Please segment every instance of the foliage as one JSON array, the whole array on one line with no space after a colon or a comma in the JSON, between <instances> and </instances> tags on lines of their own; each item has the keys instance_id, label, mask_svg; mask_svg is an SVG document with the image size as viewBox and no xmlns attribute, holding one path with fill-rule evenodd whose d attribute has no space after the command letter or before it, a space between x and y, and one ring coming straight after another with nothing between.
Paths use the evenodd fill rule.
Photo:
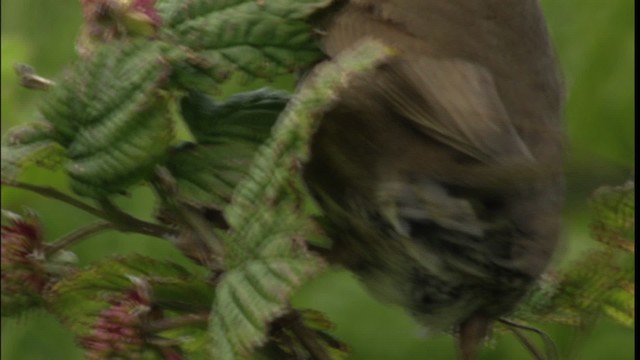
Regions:
<instances>
[{"instance_id":1,"label":"foliage","mask_svg":"<svg viewBox=\"0 0 640 360\"><path fill-rule=\"evenodd\" d=\"M590 201L594 216L591 226L592 236L601 244L561 271L547 273L520 311L520 316L540 321L541 320L584 326L588 325L601 315L605 315L622 324L630 327L634 326L635 308L634 304L635 282L634 262L635 190L634 182L630 181L623 185L614 187L603 186L594 193Z\"/></svg>"},{"instance_id":2,"label":"foliage","mask_svg":"<svg viewBox=\"0 0 640 360\"><path fill-rule=\"evenodd\" d=\"M173 263L140 256L108 258L86 268L75 268L63 277L43 278L36 290L27 292L35 302L44 306L74 333L89 358L110 357L125 353L166 358L205 351L217 359L247 358L261 345L278 340L270 349L343 353L340 343L332 339L317 322L309 328L314 339L301 340L282 333L269 335L269 324L283 315L294 319L291 326L306 329L305 318L292 313L288 300L297 287L324 267L324 261L308 252L303 242L312 226L300 208L304 190L296 181L300 163L308 152L307 148L317 114L330 103L332 96L351 78L346 75L362 71L386 52L371 44L336 64L319 69L317 79L324 78L299 95L274 129L274 136L258 151L290 99L288 95L266 89L237 95L220 103L202 92L184 72L196 69L218 83L235 70L254 77L268 77L309 65L319 59L306 18L328 1L276 2L261 6L254 1L216 2L164 2L157 5L162 25L152 36L140 36L121 21L138 8L121 8L107 1L103 4L109 21L101 21L92 2L85 3L85 33L81 44L81 57L49 88L40 109L45 120L11 132L3 148L3 185L27 188L60 199L107 220L115 229L149 234L182 244L182 250L210 271L198 275ZM63 164L74 193L97 200L97 209L54 189L25 185L18 180L22 167L54 160ZM160 206L160 224L145 223L115 207L112 198L143 181L155 188ZM72 239L66 238L20 252L25 258L39 252L44 263ZM174 122L184 120L196 142L174 144ZM208 220L206 210L214 210L223 215L223 224ZM212 254L207 260L189 249L199 244ZM75 234L74 242L95 233L92 227ZM317 341L321 349L304 350L306 341ZM3 250L17 237L3 233ZM142 19L152 21L155 8L146 8ZM273 35L263 39L265 27L276 30ZM192 327L189 336L183 336L184 328Z\"/></svg>"},{"instance_id":3,"label":"foliage","mask_svg":"<svg viewBox=\"0 0 640 360\"><path fill-rule=\"evenodd\" d=\"M11 216L2 233L2 316L17 316L38 307L52 313L72 332L88 358L106 358L125 355L162 359L207 358L221 359L346 358L348 348L328 333L332 326L322 313L292 309L289 298L307 281L325 269L326 263L307 248L309 239L322 236L310 217L309 199L299 180L300 167L308 157L309 143L320 116L355 76L391 56L380 44L369 43L336 60L316 67L303 88L292 95L268 89L239 93L223 101L209 96L230 78L267 79L303 70L322 60L307 19L331 4L331 0L226 0L150 1L84 0L85 23L78 45L79 56L59 79L40 88L46 90L39 108L43 119L11 130L2 145L2 185L30 190L69 203L103 220L55 241L45 242L46 236L30 217ZM617 188L593 198L599 221L593 226L597 239L607 246L541 286L518 316L525 319L575 323L603 313L627 325L633 325L632 285L629 224L628 208L610 204L617 195L628 199L628 187L619 195ZM197 265L188 267L142 255L110 256L83 268L74 263L67 248L100 232L113 229L127 233L141 233L170 242ZM142 183L156 192L156 222L142 221L117 207L114 200ZM63 168L73 193L91 200L91 205L56 189L21 183L22 170L35 165L48 169ZM175 132L181 123L192 133L192 141L179 142ZM596 276L586 265L595 262L611 269ZM25 74L33 84L43 81L33 74ZM601 278L619 273L614 282Z\"/></svg>"}]
</instances>

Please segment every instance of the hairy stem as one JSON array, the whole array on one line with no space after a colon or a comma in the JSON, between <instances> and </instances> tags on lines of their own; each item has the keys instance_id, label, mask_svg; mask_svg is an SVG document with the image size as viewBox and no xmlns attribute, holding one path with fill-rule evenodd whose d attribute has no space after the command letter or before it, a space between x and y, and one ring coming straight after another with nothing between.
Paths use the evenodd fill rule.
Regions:
<instances>
[{"instance_id":1,"label":"hairy stem","mask_svg":"<svg viewBox=\"0 0 640 360\"><path fill-rule=\"evenodd\" d=\"M164 167L157 167L154 180L152 183L164 206L168 208L176 218L175 220L183 227L190 230L194 236L183 236L180 242L175 244L178 249L183 252L186 256L200 264L205 266L216 272L223 271L224 267L223 261L224 257L224 244L216 235L213 231L211 223L199 211L181 203L176 197L176 182L169 170Z\"/></svg>"},{"instance_id":2,"label":"hairy stem","mask_svg":"<svg viewBox=\"0 0 640 360\"><path fill-rule=\"evenodd\" d=\"M138 233L160 238L164 238L168 235L175 233L173 229L141 220L121 211L107 200L101 201L102 209L95 208L77 199L54 188L46 186L42 186L14 181L2 181L2 185L8 186L33 192L42 196L52 199L60 201L97 217L112 223L114 228L120 231Z\"/></svg>"},{"instance_id":3,"label":"hairy stem","mask_svg":"<svg viewBox=\"0 0 640 360\"><path fill-rule=\"evenodd\" d=\"M33 192L42 196L63 202L97 217L105 218L105 214L99 209L93 207L85 203L52 187L35 185L16 181L6 181L2 180L2 185L8 186Z\"/></svg>"},{"instance_id":4,"label":"hairy stem","mask_svg":"<svg viewBox=\"0 0 640 360\"><path fill-rule=\"evenodd\" d=\"M150 333L155 333L191 325L203 324L205 325L208 323L210 314L208 313L203 313L201 314L192 314L176 317L164 319L153 321L145 325L144 330Z\"/></svg>"},{"instance_id":5,"label":"hairy stem","mask_svg":"<svg viewBox=\"0 0 640 360\"><path fill-rule=\"evenodd\" d=\"M80 241L98 233L109 229L113 229L115 227L112 223L104 221L99 221L78 229L58 240L53 243L49 244L45 250L45 254L49 256L63 249L67 248Z\"/></svg>"},{"instance_id":6,"label":"hairy stem","mask_svg":"<svg viewBox=\"0 0 640 360\"><path fill-rule=\"evenodd\" d=\"M110 201L105 199L99 201L106 218L116 224L116 228L124 232L134 232L161 238L165 238L169 235L174 234L176 230L160 225L144 221L133 216L123 211Z\"/></svg>"},{"instance_id":7,"label":"hairy stem","mask_svg":"<svg viewBox=\"0 0 640 360\"><path fill-rule=\"evenodd\" d=\"M209 252L211 256L213 263L211 267L215 270L219 269L223 269L223 257L224 247L221 240L213 233L211 226L202 215L193 210L186 207L187 206L177 206L177 208L181 213L185 221L194 231L197 236L196 239L199 239L204 242L203 247L210 249Z\"/></svg>"}]
</instances>

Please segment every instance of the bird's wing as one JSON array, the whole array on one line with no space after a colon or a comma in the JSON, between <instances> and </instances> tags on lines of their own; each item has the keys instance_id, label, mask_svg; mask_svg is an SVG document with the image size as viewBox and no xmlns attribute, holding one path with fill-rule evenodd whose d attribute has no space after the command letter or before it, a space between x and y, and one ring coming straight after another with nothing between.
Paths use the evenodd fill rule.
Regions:
<instances>
[{"instance_id":1,"label":"bird's wing","mask_svg":"<svg viewBox=\"0 0 640 360\"><path fill-rule=\"evenodd\" d=\"M430 55L436 53L435 45L416 37L410 30L397 25L392 9L399 10L391 4L368 7L363 3L350 3L340 15L331 19L322 41L325 51L332 57L366 38L375 38L398 50L398 57L369 80L366 91L374 91L372 98L380 94L391 103L397 113L405 117L423 133L447 145L483 162L502 162L532 160L531 153L517 132L503 104L492 75L484 66L461 59L449 58L436 58ZM470 45L477 45L469 38Z\"/></svg>"},{"instance_id":2,"label":"bird's wing","mask_svg":"<svg viewBox=\"0 0 640 360\"><path fill-rule=\"evenodd\" d=\"M380 77L371 80L373 84L390 102L398 113L411 121L419 131L465 154L484 162L504 162L510 160L533 160L531 152L518 134L502 103L491 75L484 67L463 60L453 59L434 59L430 57L405 55L380 70Z\"/></svg>"}]
</instances>

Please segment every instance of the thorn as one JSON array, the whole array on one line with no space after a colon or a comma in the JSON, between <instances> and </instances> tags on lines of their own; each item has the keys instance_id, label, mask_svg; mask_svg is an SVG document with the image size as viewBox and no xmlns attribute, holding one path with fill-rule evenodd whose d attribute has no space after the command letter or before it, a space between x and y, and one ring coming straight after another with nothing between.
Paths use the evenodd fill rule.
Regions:
<instances>
[{"instance_id":1,"label":"thorn","mask_svg":"<svg viewBox=\"0 0 640 360\"><path fill-rule=\"evenodd\" d=\"M36 74L35 69L28 65L19 63L14 66L14 68L20 80L20 84L24 87L30 89L41 90L45 91L56 84L52 81Z\"/></svg>"}]
</instances>

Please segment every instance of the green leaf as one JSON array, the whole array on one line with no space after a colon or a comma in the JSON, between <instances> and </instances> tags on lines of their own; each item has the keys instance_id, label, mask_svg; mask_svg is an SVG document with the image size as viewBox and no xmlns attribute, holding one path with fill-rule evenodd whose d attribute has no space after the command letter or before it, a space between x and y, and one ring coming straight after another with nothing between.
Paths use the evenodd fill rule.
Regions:
<instances>
[{"instance_id":1,"label":"green leaf","mask_svg":"<svg viewBox=\"0 0 640 360\"><path fill-rule=\"evenodd\" d=\"M595 216L592 226L593 237L602 244L568 266L566 270L555 274L547 274L521 307L517 316L530 320L574 324L588 324L600 316L607 316L620 323L630 327L634 325L635 306L634 301L635 286L634 231L635 222L634 213L634 182L629 182L623 186L613 187L602 187L595 192L590 201Z\"/></svg>"},{"instance_id":2,"label":"green leaf","mask_svg":"<svg viewBox=\"0 0 640 360\"><path fill-rule=\"evenodd\" d=\"M98 198L120 191L144 179L163 157L173 138L172 112L175 106L174 102L158 90L167 76L169 69L162 57L164 43L139 40L130 42L115 42L98 48L89 59L76 62L50 92L41 107L42 114L53 124L58 135L56 140L67 148L67 154L71 161L67 165L66 169L71 178L71 187L77 194Z\"/></svg>"},{"instance_id":3,"label":"green leaf","mask_svg":"<svg viewBox=\"0 0 640 360\"><path fill-rule=\"evenodd\" d=\"M255 148L229 141L227 144L209 145L186 144L180 147L173 149L168 158L167 167L175 178L177 187L177 200L199 208L208 208L222 210L231 201L231 195L236 184L246 176L246 169L250 164L252 158L255 153Z\"/></svg>"},{"instance_id":4,"label":"green leaf","mask_svg":"<svg viewBox=\"0 0 640 360\"><path fill-rule=\"evenodd\" d=\"M181 109L184 118L191 131L200 144L184 144L174 148L168 157L167 166L177 183L177 198L181 201L197 207L203 207L221 210L229 204L234 187L243 179L259 145L266 141L276 120L288 101L288 96L284 93L266 89L235 95L223 102L216 102L205 94L193 91L181 101Z\"/></svg>"},{"instance_id":5,"label":"green leaf","mask_svg":"<svg viewBox=\"0 0 640 360\"><path fill-rule=\"evenodd\" d=\"M319 113L327 108L353 78L381 61L388 55L388 50L378 43L371 42L363 45L334 63L329 63L318 67L317 72L295 97L275 127L273 136L266 145L261 148L249 171L249 176L235 190L232 204L225 209L225 215L232 229L225 240L226 249L225 262L227 269L217 288L210 324L211 352L216 359L248 359L254 348L267 342L267 331L269 322L288 311L288 299L301 284L324 267L324 262L307 251L303 240L310 232L310 220L301 209L301 199L305 193L299 182L300 166L308 157L311 136L318 125Z\"/></svg>"},{"instance_id":6,"label":"green leaf","mask_svg":"<svg viewBox=\"0 0 640 360\"><path fill-rule=\"evenodd\" d=\"M284 92L265 88L254 91L236 94L221 102L217 102L209 96L201 92L191 91L188 96L184 97L181 102L181 112L190 130L197 141L202 144L215 144L227 141L232 141L256 146L262 144L269 137L272 127L289 100L289 95Z\"/></svg>"},{"instance_id":7,"label":"green leaf","mask_svg":"<svg viewBox=\"0 0 640 360\"><path fill-rule=\"evenodd\" d=\"M139 108L137 113L132 112L121 118L123 123L106 123L90 128L86 128L78 135L85 137L77 142L72 143L69 149L71 160L66 167L68 174L71 178L72 190L81 195L99 198L124 190L128 187L145 179L150 175L157 164L163 161L173 137L172 109L171 104L159 100L151 107ZM127 128L129 124L134 126L119 136L110 137L109 131L119 131L118 127ZM93 143L88 139L94 139ZM84 149L79 150L82 145Z\"/></svg>"},{"instance_id":8,"label":"green leaf","mask_svg":"<svg viewBox=\"0 0 640 360\"><path fill-rule=\"evenodd\" d=\"M634 242L635 238L635 188L632 180L622 186L614 187L605 186L598 189L592 196L590 203L595 219L591 226L592 234L596 240L606 245L630 252L635 252Z\"/></svg>"},{"instance_id":9,"label":"green leaf","mask_svg":"<svg viewBox=\"0 0 640 360\"><path fill-rule=\"evenodd\" d=\"M43 122L32 122L28 124L13 128L8 132L2 145L1 154L1 176L3 182L10 182L16 180L22 169L32 164L43 165L49 167L53 166L60 162L65 150L52 139L54 133L51 124Z\"/></svg>"},{"instance_id":10,"label":"green leaf","mask_svg":"<svg viewBox=\"0 0 640 360\"><path fill-rule=\"evenodd\" d=\"M281 74L290 73L314 63L321 58L321 53L313 37L313 30L307 19L315 12L331 4L333 0L300 0L296 1L282 0L259 1L253 0L225 0L221 1L201 0L167 0L158 2L157 7L164 22L164 38L186 49L190 53L186 56L176 55L186 61L177 67L177 79L188 87L202 88L200 76L209 76L213 84L221 83L237 72L251 78L271 79Z\"/></svg>"},{"instance_id":11,"label":"green leaf","mask_svg":"<svg viewBox=\"0 0 640 360\"><path fill-rule=\"evenodd\" d=\"M196 276L179 265L167 261L163 261L139 255L129 255L109 258L56 283L47 296L49 308L73 333L79 336L88 335L100 312L108 307L110 298L115 295L126 293L132 286L131 277L143 278L152 286L153 303L165 309L175 312L188 312L207 311L213 296L214 288L207 283L204 277Z\"/></svg>"}]
</instances>

